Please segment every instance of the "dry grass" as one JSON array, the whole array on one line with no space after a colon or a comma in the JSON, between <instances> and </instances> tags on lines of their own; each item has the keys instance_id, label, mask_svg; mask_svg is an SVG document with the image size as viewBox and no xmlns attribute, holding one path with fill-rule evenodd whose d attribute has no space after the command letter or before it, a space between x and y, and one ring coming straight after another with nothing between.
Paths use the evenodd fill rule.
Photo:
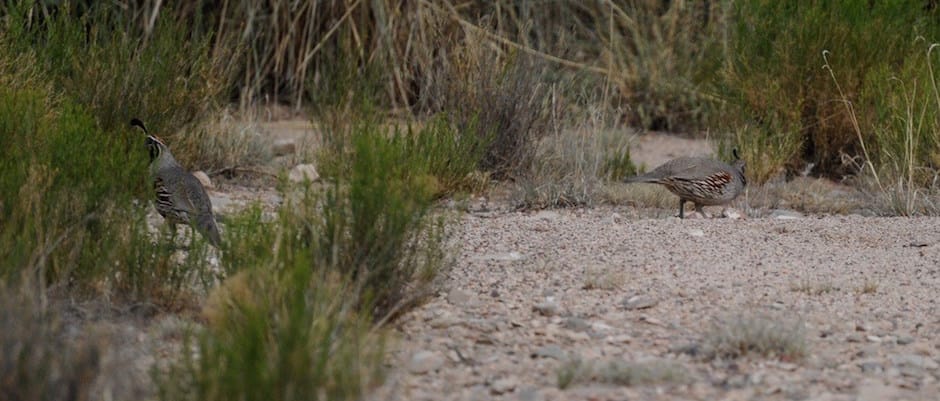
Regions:
<instances>
[{"instance_id":1,"label":"dry grass","mask_svg":"<svg viewBox=\"0 0 940 401\"><path fill-rule=\"evenodd\" d=\"M706 359L733 359L752 355L767 358L776 358L787 361L795 361L804 357L809 350L803 323L799 321L777 316L745 314L733 316L715 320L708 331L702 337L702 356Z\"/></svg>"},{"instance_id":2,"label":"dry grass","mask_svg":"<svg viewBox=\"0 0 940 401\"><path fill-rule=\"evenodd\" d=\"M584 269L582 289L589 290L595 290L612 291L624 288L627 281L627 275L623 270L612 266L589 266Z\"/></svg>"},{"instance_id":3,"label":"dry grass","mask_svg":"<svg viewBox=\"0 0 940 401\"><path fill-rule=\"evenodd\" d=\"M877 280L870 279L866 279L863 284L856 288L856 293L859 295L867 295L874 294L878 293L879 283Z\"/></svg>"},{"instance_id":4,"label":"dry grass","mask_svg":"<svg viewBox=\"0 0 940 401\"><path fill-rule=\"evenodd\" d=\"M429 82L430 86L422 99L431 111L439 111L455 124L459 134L473 136L486 146L479 164L480 169L491 174L494 179L516 179L523 176L529 170L535 156L538 140L546 134L550 118L558 118L553 114L552 94L547 85L547 65L528 56L514 53L505 54L498 49L487 47L483 38L469 33L465 41L454 46L452 55L441 60L442 65Z\"/></svg>"},{"instance_id":5,"label":"dry grass","mask_svg":"<svg viewBox=\"0 0 940 401\"><path fill-rule=\"evenodd\" d=\"M628 175L636 172L629 158L629 144L632 134L627 130L609 127L610 112L596 108L589 111L585 118L573 128L566 128L556 120L552 133L538 143L534 162L529 173L516 183L512 202L519 207L530 208L563 207L593 205L601 195L605 182L613 175Z\"/></svg>"},{"instance_id":6,"label":"dry grass","mask_svg":"<svg viewBox=\"0 0 940 401\"><path fill-rule=\"evenodd\" d=\"M176 140L167 144L174 150L187 157L180 160L194 170L199 169L210 172L233 171L242 168L258 166L269 162L272 157L271 141L264 138L259 125L250 114L233 114L233 110L227 109L207 121L184 135L175 135Z\"/></svg>"},{"instance_id":7,"label":"dry grass","mask_svg":"<svg viewBox=\"0 0 940 401\"><path fill-rule=\"evenodd\" d=\"M833 283L826 281L820 281L804 279L804 280L791 283L790 287L790 291L803 293L809 295L815 295L817 296L840 290L839 288L833 285Z\"/></svg>"},{"instance_id":8,"label":"dry grass","mask_svg":"<svg viewBox=\"0 0 940 401\"><path fill-rule=\"evenodd\" d=\"M784 209L791 209L807 213L822 214L847 214L873 206L860 191L848 185L836 183L828 179L820 178L797 177L789 181L773 181L761 186L750 185L741 197L751 210Z\"/></svg>"},{"instance_id":9,"label":"dry grass","mask_svg":"<svg viewBox=\"0 0 940 401\"><path fill-rule=\"evenodd\" d=\"M0 284L0 324L4 329L0 331L0 398L7 400L38 401L87 399L93 395L95 381L101 369L104 341L73 341L63 337L63 327L56 315L38 305L38 298L23 295Z\"/></svg>"},{"instance_id":10,"label":"dry grass","mask_svg":"<svg viewBox=\"0 0 940 401\"><path fill-rule=\"evenodd\" d=\"M626 386L634 386L656 384L677 384L689 382L690 376L686 369L679 363L667 360L657 359L635 362L630 362L622 360L596 361L585 361L576 357L562 361L556 372L558 387L562 389L568 388L574 385L589 383L597 383Z\"/></svg>"},{"instance_id":11,"label":"dry grass","mask_svg":"<svg viewBox=\"0 0 940 401\"><path fill-rule=\"evenodd\" d=\"M670 192L663 185L651 184L634 184L610 183L603 189L602 196L605 202L616 205L626 205L641 209L660 209L655 214L665 216L676 214L678 209L678 197Z\"/></svg>"}]
</instances>

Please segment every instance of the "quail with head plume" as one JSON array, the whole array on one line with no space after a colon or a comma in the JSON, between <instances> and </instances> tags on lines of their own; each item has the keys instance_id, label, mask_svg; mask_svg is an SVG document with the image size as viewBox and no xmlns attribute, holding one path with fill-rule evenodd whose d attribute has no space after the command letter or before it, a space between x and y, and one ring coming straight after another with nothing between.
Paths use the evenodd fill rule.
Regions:
<instances>
[{"instance_id":1,"label":"quail with head plume","mask_svg":"<svg viewBox=\"0 0 940 401\"><path fill-rule=\"evenodd\" d=\"M684 157L671 160L647 173L625 179L625 183L653 183L660 184L679 197L679 217L684 218L684 203L690 201L694 203L696 211L705 216L703 206L721 205L729 203L741 193L746 185L745 171L745 162L740 159L736 149L732 151L736 160L730 165L716 160L699 157Z\"/></svg>"},{"instance_id":2,"label":"quail with head plume","mask_svg":"<svg viewBox=\"0 0 940 401\"><path fill-rule=\"evenodd\" d=\"M212 210L210 198L199 180L185 169L177 162L168 148L159 138L150 134L142 122L135 118L130 121L131 126L139 127L147 136L146 141L150 157L150 173L153 183L156 196L155 207L159 214L171 225L171 229L175 232L177 224L186 224L191 226L217 248L221 246L221 237Z\"/></svg>"}]
</instances>

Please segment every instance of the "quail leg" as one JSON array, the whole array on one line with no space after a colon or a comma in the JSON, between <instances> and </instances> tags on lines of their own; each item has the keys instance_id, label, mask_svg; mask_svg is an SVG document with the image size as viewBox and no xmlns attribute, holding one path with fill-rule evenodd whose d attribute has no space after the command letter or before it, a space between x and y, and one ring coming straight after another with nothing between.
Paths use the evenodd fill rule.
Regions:
<instances>
[{"instance_id":1,"label":"quail leg","mask_svg":"<svg viewBox=\"0 0 940 401\"><path fill-rule=\"evenodd\" d=\"M681 198L679 200L679 217L680 219L684 219L684 206L685 200Z\"/></svg>"},{"instance_id":2,"label":"quail leg","mask_svg":"<svg viewBox=\"0 0 940 401\"><path fill-rule=\"evenodd\" d=\"M703 208L703 205L697 203L696 202L695 207L696 212L700 213L703 218L711 218L711 216L706 213Z\"/></svg>"}]
</instances>

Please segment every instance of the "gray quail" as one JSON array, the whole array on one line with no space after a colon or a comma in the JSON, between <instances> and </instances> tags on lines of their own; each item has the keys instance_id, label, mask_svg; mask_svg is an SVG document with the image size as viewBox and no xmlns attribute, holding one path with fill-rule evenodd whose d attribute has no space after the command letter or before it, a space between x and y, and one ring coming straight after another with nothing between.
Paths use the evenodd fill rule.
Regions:
<instances>
[{"instance_id":1,"label":"gray quail","mask_svg":"<svg viewBox=\"0 0 940 401\"><path fill-rule=\"evenodd\" d=\"M159 214L163 216L166 222L171 225L171 230L175 233L177 224L186 224L191 226L217 248L221 246L221 237L212 210L210 198L199 180L185 169L177 162L168 148L160 139L149 133L143 123L135 117L129 124L140 128L147 135L146 142L150 156L150 175L152 179L156 196L155 207Z\"/></svg>"},{"instance_id":2,"label":"gray quail","mask_svg":"<svg viewBox=\"0 0 940 401\"><path fill-rule=\"evenodd\" d=\"M704 215L703 206L721 205L729 203L741 193L746 185L745 171L745 162L740 159L736 149L732 151L735 159L732 165L716 160L699 157L684 157L671 160L647 173L625 179L625 183L653 183L660 184L679 197L679 217L684 218L684 203L691 200L695 205L695 210Z\"/></svg>"}]
</instances>

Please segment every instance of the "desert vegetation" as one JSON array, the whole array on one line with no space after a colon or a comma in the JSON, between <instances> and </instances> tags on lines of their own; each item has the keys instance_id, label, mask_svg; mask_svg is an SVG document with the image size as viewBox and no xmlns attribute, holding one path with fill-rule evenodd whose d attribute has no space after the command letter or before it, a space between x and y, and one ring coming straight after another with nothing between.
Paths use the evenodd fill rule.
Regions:
<instances>
[{"instance_id":1,"label":"desert vegetation","mask_svg":"<svg viewBox=\"0 0 940 401\"><path fill-rule=\"evenodd\" d=\"M873 2L841 1L484 1L234 0L93 2L7 0L0 6L0 318L8 328L0 337L0 399L83 399L100 391L101 357L110 344L89 330L67 340L55 335L74 304L103 303L132 316L173 315L195 323L180 335L178 351L153 368L144 392L151 399L360 399L382 381L388 323L424 300L453 259L446 242L455 218L439 201L509 187L514 208L532 209L646 201L673 206L671 199L641 188L627 195L611 195L617 180L645 168L631 161L627 128L709 137L723 158L736 146L748 164L748 179L755 188L807 175L848 183L867 195L870 209L881 215L935 215L940 165L940 90L936 78L940 9L933 1ZM229 175L270 161L270 145L230 124L231 115L248 116L275 104L310 118L321 136L313 156L323 179L316 183L292 184L278 171L271 180L284 202L273 211L259 205L225 216L221 253L196 237L184 252L165 241L148 221L151 196L143 138L126 123L137 116L169 144L185 167ZM725 358L751 353L795 359L806 353L797 331L762 318L718 323L706 339L710 358ZM559 373L560 387L583 380L625 384L684 380L684 373L668 365L631 365L617 361L595 368L573 362ZM614 279L584 279L591 288L619 288ZM800 284L792 290L819 295L829 290ZM866 283L860 293L875 293L878 286Z\"/></svg>"}]
</instances>

